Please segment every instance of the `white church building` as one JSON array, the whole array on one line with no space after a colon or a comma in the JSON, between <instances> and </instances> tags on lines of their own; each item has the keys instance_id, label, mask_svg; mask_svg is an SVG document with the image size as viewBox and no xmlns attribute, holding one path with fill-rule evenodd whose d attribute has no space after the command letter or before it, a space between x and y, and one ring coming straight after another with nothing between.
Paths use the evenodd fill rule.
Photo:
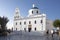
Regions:
<instances>
[{"instance_id":1,"label":"white church building","mask_svg":"<svg viewBox=\"0 0 60 40\"><path fill-rule=\"evenodd\" d=\"M14 20L14 24L13 22L14 28L13 29L18 31L22 30L29 31L45 31L46 29L46 14L41 13L38 7L36 7L33 3L33 7L28 11L28 13L27 17L23 17L20 15L20 11L19 8L17 8L15 9Z\"/></svg>"}]
</instances>

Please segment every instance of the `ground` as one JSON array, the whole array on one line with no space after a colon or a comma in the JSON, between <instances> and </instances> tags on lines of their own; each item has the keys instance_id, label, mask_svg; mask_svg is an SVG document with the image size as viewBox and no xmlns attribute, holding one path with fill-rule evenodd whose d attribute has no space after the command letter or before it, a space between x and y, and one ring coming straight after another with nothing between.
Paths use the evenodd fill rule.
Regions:
<instances>
[{"instance_id":1,"label":"ground","mask_svg":"<svg viewBox=\"0 0 60 40\"><path fill-rule=\"evenodd\" d=\"M3 37L5 36L0 36L0 40L59 40L59 36L55 34L54 34L52 38L51 34L48 35L44 34L44 35L38 32L39 33L33 32L27 32L17 31L19 32L15 31L11 33L10 34L10 35Z\"/></svg>"}]
</instances>

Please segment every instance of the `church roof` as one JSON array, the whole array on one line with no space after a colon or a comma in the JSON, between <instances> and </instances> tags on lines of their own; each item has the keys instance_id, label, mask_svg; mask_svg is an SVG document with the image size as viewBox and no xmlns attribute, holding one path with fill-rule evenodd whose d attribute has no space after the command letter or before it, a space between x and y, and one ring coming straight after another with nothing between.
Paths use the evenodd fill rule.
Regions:
<instances>
[{"instance_id":1,"label":"church roof","mask_svg":"<svg viewBox=\"0 0 60 40\"><path fill-rule=\"evenodd\" d=\"M36 4L31 5L34 7L31 9L39 9L34 5Z\"/></svg>"},{"instance_id":2,"label":"church roof","mask_svg":"<svg viewBox=\"0 0 60 40\"><path fill-rule=\"evenodd\" d=\"M37 7L33 7L32 9L39 9Z\"/></svg>"}]
</instances>

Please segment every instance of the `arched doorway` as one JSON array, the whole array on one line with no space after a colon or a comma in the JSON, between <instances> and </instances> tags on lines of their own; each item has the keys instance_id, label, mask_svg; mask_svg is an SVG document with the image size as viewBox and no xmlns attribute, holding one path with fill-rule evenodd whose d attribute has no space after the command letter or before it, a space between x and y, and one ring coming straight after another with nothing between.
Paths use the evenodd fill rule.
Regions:
<instances>
[{"instance_id":1,"label":"arched doorway","mask_svg":"<svg viewBox=\"0 0 60 40\"><path fill-rule=\"evenodd\" d=\"M33 25L28 25L28 32L31 32L32 26Z\"/></svg>"}]
</instances>

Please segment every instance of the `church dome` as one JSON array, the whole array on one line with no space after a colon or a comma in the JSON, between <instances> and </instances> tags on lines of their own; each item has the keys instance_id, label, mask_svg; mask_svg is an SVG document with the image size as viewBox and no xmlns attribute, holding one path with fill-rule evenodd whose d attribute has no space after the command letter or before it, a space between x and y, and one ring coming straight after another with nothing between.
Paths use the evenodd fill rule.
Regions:
<instances>
[{"instance_id":1,"label":"church dome","mask_svg":"<svg viewBox=\"0 0 60 40\"><path fill-rule=\"evenodd\" d=\"M33 7L32 9L39 9L37 7Z\"/></svg>"},{"instance_id":2,"label":"church dome","mask_svg":"<svg viewBox=\"0 0 60 40\"><path fill-rule=\"evenodd\" d=\"M40 9L39 11L38 7L36 7L33 3L33 7L29 10L29 16L33 15L37 15L40 14Z\"/></svg>"}]
</instances>

